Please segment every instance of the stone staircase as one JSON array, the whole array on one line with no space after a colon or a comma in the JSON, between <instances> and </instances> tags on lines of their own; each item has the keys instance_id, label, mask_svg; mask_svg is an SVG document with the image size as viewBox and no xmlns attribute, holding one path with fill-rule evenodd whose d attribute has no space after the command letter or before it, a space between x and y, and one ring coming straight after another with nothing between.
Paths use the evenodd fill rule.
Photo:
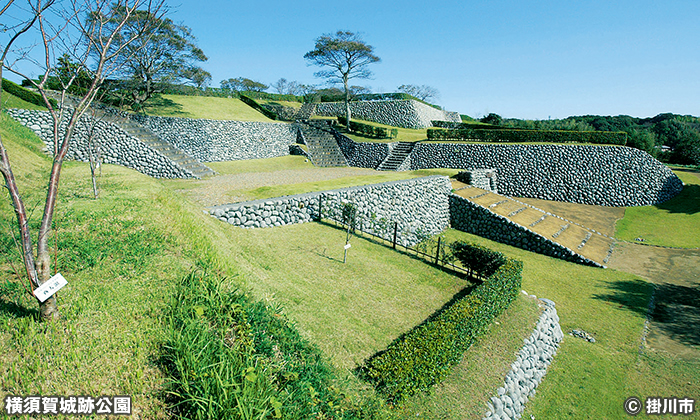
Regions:
<instances>
[{"instance_id":1,"label":"stone staircase","mask_svg":"<svg viewBox=\"0 0 700 420\"><path fill-rule=\"evenodd\" d=\"M295 117L296 120L307 120L311 118L315 112L317 105L318 104L312 103L304 103L300 109L299 110Z\"/></svg>"},{"instance_id":2,"label":"stone staircase","mask_svg":"<svg viewBox=\"0 0 700 420\"><path fill-rule=\"evenodd\" d=\"M345 157L339 147L336 139L331 128L324 122L318 122L308 121L300 124L300 128L302 136L308 148L308 151L312 161L316 166L325 167L335 167L348 166Z\"/></svg>"},{"instance_id":3,"label":"stone staircase","mask_svg":"<svg viewBox=\"0 0 700 420\"><path fill-rule=\"evenodd\" d=\"M394 147L386 158L381 163L376 169L379 171L394 171L398 170L400 166L404 163L406 159L410 154L415 146L415 142L399 142L397 146Z\"/></svg>"},{"instance_id":4,"label":"stone staircase","mask_svg":"<svg viewBox=\"0 0 700 420\"><path fill-rule=\"evenodd\" d=\"M536 208L512 198L492 192L453 181L453 187L459 196L466 198L472 202L506 218L565 247L586 258L605 266L610 256L615 239L581 225Z\"/></svg>"}]
</instances>

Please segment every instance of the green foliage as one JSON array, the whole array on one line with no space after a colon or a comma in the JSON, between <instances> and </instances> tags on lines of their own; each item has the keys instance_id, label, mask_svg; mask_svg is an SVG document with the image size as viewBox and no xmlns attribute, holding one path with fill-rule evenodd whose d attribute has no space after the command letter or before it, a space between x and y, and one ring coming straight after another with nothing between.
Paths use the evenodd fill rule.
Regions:
<instances>
[{"instance_id":1,"label":"green foliage","mask_svg":"<svg viewBox=\"0 0 700 420\"><path fill-rule=\"evenodd\" d=\"M339 116L337 121L342 125L347 125L350 131L358 133L364 136L385 139L392 139L398 137L398 129L389 129L384 127L380 127L368 124L361 123L354 121L350 121L349 127L345 117Z\"/></svg>"},{"instance_id":2,"label":"green foliage","mask_svg":"<svg viewBox=\"0 0 700 420\"><path fill-rule=\"evenodd\" d=\"M28 90L6 79L2 79L2 89L7 92L25 101L42 107L47 107L42 97L38 94L34 92ZM49 99L49 100L53 108L57 107L57 102L53 99Z\"/></svg>"},{"instance_id":3,"label":"green foliage","mask_svg":"<svg viewBox=\"0 0 700 420\"><path fill-rule=\"evenodd\" d=\"M115 4L110 12L115 17L106 24L116 31L118 23L125 18L125 24L118 30L118 35L126 39L134 38L132 42L110 53L115 54L114 63L117 67L116 77L121 79L119 85L126 92L119 98L137 110L143 109L143 104L165 84L188 82L201 88L208 84L212 76L197 64L208 60L206 55L196 44L196 40L190 28L181 24L177 24L170 19L146 10L137 10L126 18L127 10L123 5ZM91 15L87 24L95 24L97 19Z\"/></svg>"},{"instance_id":4,"label":"green foliage","mask_svg":"<svg viewBox=\"0 0 700 420\"><path fill-rule=\"evenodd\" d=\"M483 246L459 241L461 242L455 242L450 245L453 255L461 262L463 266L483 277L487 277L494 273L496 269L506 262L506 258L502 253L491 250Z\"/></svg>"},{"instance_id":5,"label":"green foliage","mask_svg":"<svg viewBox=\"0 0 700 420\"><path fill-rule=\"evenodd\" d=\"M459 361L475 340L487 330L492 320L508 307L517 295L521 287L522 262L506 259L502 254L490 251L481 254L495 258L492 262L479 261L480 265L495 269L488 278L468 295L463 292L458 293L453 300L418 326L395 340L385 350L371 357L357 372L359 376L373 384L379 393L383 395L391 402L398 402L418 392L425 392L445 378ZM481 249L472 245L472 249Z\"/></svg>"},{"instance_id":6,"label":"green foliage","mask_svg":"<svg viewBox=\"0 0 700 420\"><path fill-rule=\"evenodd\" d=\"M262 106L255 100L243 94L238 93L240 100L257 110L263 114L267 117L273 120L278 120L279 116L274 112Z\"/></svg>"},{"instance_id":7,"label":"green foliage","mask_svg":"<svg viewBox=\"0 0 700 420\"><path fill-rule=\"evenodd\" d=\"M227 290L225 278L205 273L192 273L182 279L172 299L167 316L167 338L162 364L173 381L170 392L176 401L174 407L180 417L196 419L227 418L261 419L278 418L288 419L340 417L351 419L366 418L380 406L368 404L354 406L333 384L336 375L325 361L319 349L305 340L285 318L280 308L253 301L241 290Z\"/></svg>"},{"instance_id":8,"label":"green foliage","mask_svg":"<svg viewBox=\"0 0 700 420\"><path fill-rule=\"evenodd\" d=\"M502 125L503 119L500 115L493 113L489 113L488 115L480 119L480 122L487 124L489 124L498 126Z\"/></svg>"},{"instance_id":9,"label":"green foliage","mask_svg":"<svg viewBox=\"0 0 700 420\"><path fill-rule=\"evenodd\" d=\"M428 140L459 140L480 141L500 143L507 143L511 142L518 143L540 142L551 143L585 143L604 144L625 145L627 141L627 133L623 132L586 132L564 131L526 130L509 129L445 129L428 129Z\"/></svg>"},{"instance_id":10,"label":"green foliage","mask_svg":"<svg viewBox=\"0 0 700 420\"><path fill-rule=\"evenodd\" d=\"M92 84L93 79L83 65L73 62L68 54L65 54L58 58L55 70L56 76L49 77L47 85L48 89L52 90L61 91L67 86L67 93L79 96L83 96Z\"/></svg>"},{"instance_id":11,"label":"green foliage","mask_svg":"<svg viewBox=\"0 0 700 420\"><path fill-rule=\"evenodd\" d=\"M221 80L220 85L222 90L240 92L262 92L268 89L269 86L251 79L242 77L236 78L230 78L226 80Z\"/></svg>"}]
</instances>

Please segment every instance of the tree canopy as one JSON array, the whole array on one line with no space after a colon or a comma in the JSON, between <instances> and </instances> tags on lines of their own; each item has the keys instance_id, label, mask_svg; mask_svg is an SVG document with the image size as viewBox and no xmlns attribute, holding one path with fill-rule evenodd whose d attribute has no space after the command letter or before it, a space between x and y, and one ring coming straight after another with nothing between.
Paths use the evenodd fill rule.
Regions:
<instances>
[{"instance_id":1,"label":"tree canopy","mask_svg":"<svg viewBox=\"0 0 700 420\"><path fill-rule=\"evenodd\" d=\"M304 57L309 64L328 68L315 73L316 77L324 78L331 84L342 83L345 94L346 117L348 122L352 119L349 105L350 95L349 79L369 79L372 74L368 66L382 60L374 54L374 48L363 41L359 35L348 31L338 31L334 34L325 34L315 40L315 49L306 53Z\"/></svg>"},{"instance_id":2,"label":"tree canopy","mask_svg":"<svg viewBox=\"0 0 700 420\"><path fill-rule=\"evenodd\" d=\"M119 50L114 50L120 71L115 75L127 82L121 86L127 89L133 107L137 109L155 93L159 91L159 86L163 84L190 83L200 88L206 86L211 79L211 75L197 65L207 60L206 54L196 45L196 40L188 26L175 23L169 19L144 10L139 10L129 18L120 32L120 36L128 39L137 35L136 41ZM143 27L150 28L143 33Z\"/></svg>"}]
</instances>

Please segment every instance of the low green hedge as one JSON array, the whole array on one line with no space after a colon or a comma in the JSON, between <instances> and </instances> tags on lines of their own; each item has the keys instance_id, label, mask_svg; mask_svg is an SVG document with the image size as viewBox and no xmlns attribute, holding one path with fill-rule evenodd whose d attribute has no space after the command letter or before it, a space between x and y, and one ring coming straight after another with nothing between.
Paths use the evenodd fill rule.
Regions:
<instances>
[{"instance_id":1,"label":"low green hedge","mask_svg":"<svg viewBox=\"0 0 700 420\"><path fill-rule=\"evenodd\" d=\"M350 131L359 133L366 136L371 137L386 139L392 139L398 137L398 128L390 129L357 122L351 120L349 126L345 117L339 116L338 121L339 123L348 127Z\"/></svg>"},{"instance_id":2,"label":"low green hedge","mask_svg":"<svg viewBox=\"0 0 700 420\"><path fill-rule=\"evenodd\" d=\"M475 340L486 331L493 319L506 309L516 297L521 288L522 263L492 252L491 257L498 259L501 263L487 278L468 295L458 294L453 301L434 314L420 325L393 341L385 350L371 357L357 372L360 377L373 384L377 391L391 402L398 402L418 392L424 392L442 381L452 370Z\"/></svg>"},{"instance_id":3,"label":"low green hedge","mask_svg":"<svg viewBox=\"0 0 700 420\"><path fill-rule=\"evenodd\" d=\"M243 94L239 94L240 100L255 109L262 113L267 117L273 120L278 120L279 116L274 112L261 106L258 102L251 98Z\"/></svg>"},{"instance_id":4,"label":"low green hedge","mask_svg":"<svg viewBox=\"0 0 700 420\"><path fill-rule=\"evenodd\" d=\"M2 81L2 86L3 90L25 101L39 106L46 107L46 104L43 99L41 95L24 88L10 81L3 78ZM49 98L52 107L56 108L58 105L56 100Z\"/></svg>"},{"instance_id":5,"label":"low green hedge","mask_svg":"<svg viewBox=\"0 0 700 420\"><path fill-rule=\"evenodd\" d=\"M620 145L625 145L627 141L627 132L601 132L591 131L581 132L577 131L549 130L491 129L453 129L431 128L427 133L429 140L467 140L500 143L528 143L532 142L561 143L586 143Z\"/></svg>"}]
</instances>

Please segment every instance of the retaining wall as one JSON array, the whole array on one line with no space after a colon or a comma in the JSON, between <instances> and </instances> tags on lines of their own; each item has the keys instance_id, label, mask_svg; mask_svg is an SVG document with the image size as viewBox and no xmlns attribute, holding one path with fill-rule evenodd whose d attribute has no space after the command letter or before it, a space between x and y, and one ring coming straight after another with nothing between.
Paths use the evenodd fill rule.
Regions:
<instances>
[{"instance_id":1,"label":"retaining wall","mask_svg":"<svg viewBox=\"0 0 700 420\"><path fill-rule=\"evenodd\" d=\"M448 178L443 176L432 176L328 191L303 194L218 206L209 209L211 215L236 226L248 228L267 227L309 222L318 218L320 201L322 203L324 218L333 215L339 217L342 202L350 202L356 205L359 217L376 220L378 226L374 229L364 229L388 240L393 240L394 222L398 223L397 234L397 243L407 246L411 246L419 242L423 235L435 235L447 228L450 219L449 196L451 189L451 184Z\"/></svg>"},{"instance_id":2,"label":"retaining wall","mask_svg":"<svg viewBox=\"0 0 700 420\"><path fill-rule=\"evenodd\" d=\"M563 336L554 302L547 299L541 299L545 306L544 310L538 321L535 329L529 338L524 341L524 345L519 352L516 361L511 365L511 369L505 377L504 385L497 390L497 396L492 397L487 404L488 410L483 420L517 419L521 418L524 407L528 400L533 397L556 353Z\"/></svg>"},{"instance_id":3,"label":"retaining wall","mask_svg":"<svg viewBox=\"0 0 700 420\"><path fill-rule=\"evenodd\" d=\"M260 159L290 155L289 145L297 143L298 128L296 124L256 122L227 121L166 117L157 117L137 115L132 118L149 129L160 138L202 162L224 161L248 159Z\"/></svg>"},{"instance_id":4,"label":"retaining wall","mask_svg":"<svg viewBox=\"0 0 700 420\"><path fill-rule=\"evenodd\" d=\"M350 103L351 112L353 118L399 127L417 129L431 127L431 120L462 122L459 113L440 110L414 100L379 100L377 101L358 101ZM319 103L314 114L321 116L345 116L345 104L341 102Z\"/></svg>"},{"instance_id":5,"label":"retaining wall","mask_svg":"<svg viewBox=\"0 0 700 420\"><path fill-rule=\"evenodd\" d=\"M524 145L433 143L418 143L410 156L412 170L434 168L479 169L496 168L498 176L498 190L502 195L534 198L586 204L612 206L642 206L659 204L677 195L683 188L682 181L667 167L645 152L630 147L567 145Z\"/></svg>"},{"instance_id":6,"label":"retaining wall","mask_svg":"<svg viewBox=\"0 0 700 420\"><path fill-rule=\"evenodd\" d=\"M89 162L89 134L94 127L94 142L99 145L99 151L103 163L115 164L131 168L150 176L158 178L193 178L192 173L179 167L159 152L127 133L115 124L101 120L97 120L88 115L84 115L76 126L73 137L67 153L67 159ZM46 145L49 152L53 153L53 121L48 111L39 111L19 109L9 109L5 111L16 120L36 133ZM67 125L66 119L61 126Z\"/></svg>"},{"instance_id":7,"label":"retaining wall","mask_svg":"<svg viewBox=\"0 0 700 420\"><path fill-rule=\"evenodd\" d=\"M591 266L599 267L603 266L578 254L574 251L548 239L506 218L455 194L449 194L450 206L451 226L456 229L502 243L545 255L562 259L568 261Z\"/></svg>"},{"instance_id":8,"label":"retaining wall","mask_svg":"<svg viewBox=\"0 0 700 420\"><path fill-rule=\"evenodd\" d=\"M368 168L374 169L386 158L389 152L389 143L357 142L335 131L334 132L338 144L349 166Z\"/></svg>"}]
</instances>

